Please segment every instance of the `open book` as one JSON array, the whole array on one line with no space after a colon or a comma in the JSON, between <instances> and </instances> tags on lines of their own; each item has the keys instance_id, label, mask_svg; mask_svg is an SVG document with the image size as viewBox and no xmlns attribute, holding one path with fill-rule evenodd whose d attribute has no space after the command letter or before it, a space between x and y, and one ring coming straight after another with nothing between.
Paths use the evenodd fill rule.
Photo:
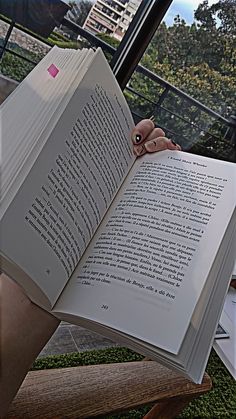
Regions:
<instances>
[{"instance_id":1,"label":"open book","mask_svg":"<svg viewBox=\"0 0 236 419\"><path fill-rule=\"evenodd\" d=\"M234 164L175 151L164 151L135 159L129 134L134 126L130 111L122 93L101 51L71 51L53 48L1 106L2 130L2 174L1 243L2 269L22 286L33 301L62 319L86 327L103 334L184 374L196 382L201 382L228 287L236 252L236 168Z\"/></svg>"}]
</instances>

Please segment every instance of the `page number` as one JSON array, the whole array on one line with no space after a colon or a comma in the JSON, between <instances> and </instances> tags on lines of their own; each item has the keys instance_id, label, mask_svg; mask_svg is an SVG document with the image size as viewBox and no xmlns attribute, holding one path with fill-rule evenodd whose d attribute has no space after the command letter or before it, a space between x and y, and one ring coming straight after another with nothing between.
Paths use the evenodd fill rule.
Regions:
<instances>
[{"instance_id":1,"label":"page number","mask_svg":"<svg viewBox=\"0 0 236 419\"><path fill-rule=\"evenodd\" d=\"M109 306L104 304L102 304L101 307L103 310L108 310L109 308Z\"/></svg>"}]
</instances>

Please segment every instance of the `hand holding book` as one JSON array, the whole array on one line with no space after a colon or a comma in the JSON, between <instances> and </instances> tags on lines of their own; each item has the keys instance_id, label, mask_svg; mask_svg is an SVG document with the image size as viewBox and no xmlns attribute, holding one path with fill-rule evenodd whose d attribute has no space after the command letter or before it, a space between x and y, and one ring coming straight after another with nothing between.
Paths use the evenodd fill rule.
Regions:
<instances>
[{"instance_id":1,"label":"hand holding book","mask_svg":"<svg viewBox=\"0 0 236 419\"><path fill-rule=\"evenodd\" d=\"M168 149L171 150L181 150L181 147L173 141L169 139L165 136L165 132L160 128L156 128L152 118L148 119L145 119L138 123L132 131L131 137L133 142L134 152L136 156L140 156L146 153L151 153Z\"/></svg>"}]
</instances>

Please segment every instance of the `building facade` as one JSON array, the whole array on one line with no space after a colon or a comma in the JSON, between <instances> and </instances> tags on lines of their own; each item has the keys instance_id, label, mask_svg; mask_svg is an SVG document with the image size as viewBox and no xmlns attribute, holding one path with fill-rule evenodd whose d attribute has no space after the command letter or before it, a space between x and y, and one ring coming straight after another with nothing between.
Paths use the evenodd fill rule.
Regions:
<instances>
[{"instance_id":1,"label":"building facade","mask_svg":"<svg viewBox=\"0 0 236 419\"><path fill-rule=\"evenodd\" d=\"M139 6L142 0L97 0L93 6L83 26L86 29L95 34L101 33L105 33L119 40L120 41L123 37Z\"/></svg>"}]
</instances>

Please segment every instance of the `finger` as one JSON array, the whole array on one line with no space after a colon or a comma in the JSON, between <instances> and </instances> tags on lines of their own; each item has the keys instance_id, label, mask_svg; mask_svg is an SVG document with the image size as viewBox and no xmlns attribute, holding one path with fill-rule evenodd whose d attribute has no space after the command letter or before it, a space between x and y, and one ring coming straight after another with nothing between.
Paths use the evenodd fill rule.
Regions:
<instances>
[{"instance_id":1,"label":"finger","mask_svg":"<svg viewBox=\"0 0 236 419\"><path fill-rule=\"evenodd\" d=\"M154 128L147 137L146 136L145 142L147 142L158 139L160 137L165 137L165 135L164 131L160 128Z\"/></svg>"},{"instance_id":2,"label":"finger","mask_svg":"<svg viewBox=\"0 0 236 419\"><path fill-rule=\"evenodd\" d=\"M172 140L168 139L165 137L154 138L153 140L149 140L152 136L152 134L148 136L148 141L146 141L142 144L138 146L134 146L134 152L136 156L140 156L148 152L150 153L160 151L167 149L174 150L181 150L181 147Z\"/></svg>"},{"instance_id":3,"label":"finger","mask_svg":"<svg viewBox=\"0 0 236 419\"><path fill-rule=\"evenodd\" d=\"M145 143L142 144L138 146L135 146L133 147L134 153L136 156L140 156L146 153L147 152L145 148Z\"/></svg>"},{"instance_id":4,"label":"finger","mask_svg":"<svg viewBox=\"0 0 236 419\"><path fill-rule=\"evenodd\" d=\"M168 148L168 149L173 150L177 150L181 151L181 146L174 141L175 140L169 139Z\"/></svg>"},{"instance_id":5,"label":"finger","mask_svg":"<svg viewBox=\"0 0 236 419\"><path fill-rule=\"evenodd\" d=\"M136 125L131 134L131 137L134 145L138 145L142 143L145 140L155 127L155 126L152 120L148 119L145 119L141 121Z\"/></svg>"},{"instance_id":6,"label":"finger","mask_svg":"<svg viewBox=\"0 0 236 419\"><path fill-rule=\"evenodd\" d=\"M165 137L159 137L145 143L144 145L147 152L151 153L168 149L171 150L179 150L181 149L180 146L171 140Z\"/></svg>"},{"instance_id":7,"label":"finger","mask_svg":"<svg viewBox=\"0 0 236 419\"><path fill-rule=\"evenodd\" d=\"M145 154L146 150L144 147L144 143L158 138L159 137L164 137L165 135L164 131L160 128L153 128L148 135L142 140L140 145L134 145L134 153L136 156L140 156L144 154ZM141 122L143 122L142 120Z\"/></svg>"}]
</instances>

